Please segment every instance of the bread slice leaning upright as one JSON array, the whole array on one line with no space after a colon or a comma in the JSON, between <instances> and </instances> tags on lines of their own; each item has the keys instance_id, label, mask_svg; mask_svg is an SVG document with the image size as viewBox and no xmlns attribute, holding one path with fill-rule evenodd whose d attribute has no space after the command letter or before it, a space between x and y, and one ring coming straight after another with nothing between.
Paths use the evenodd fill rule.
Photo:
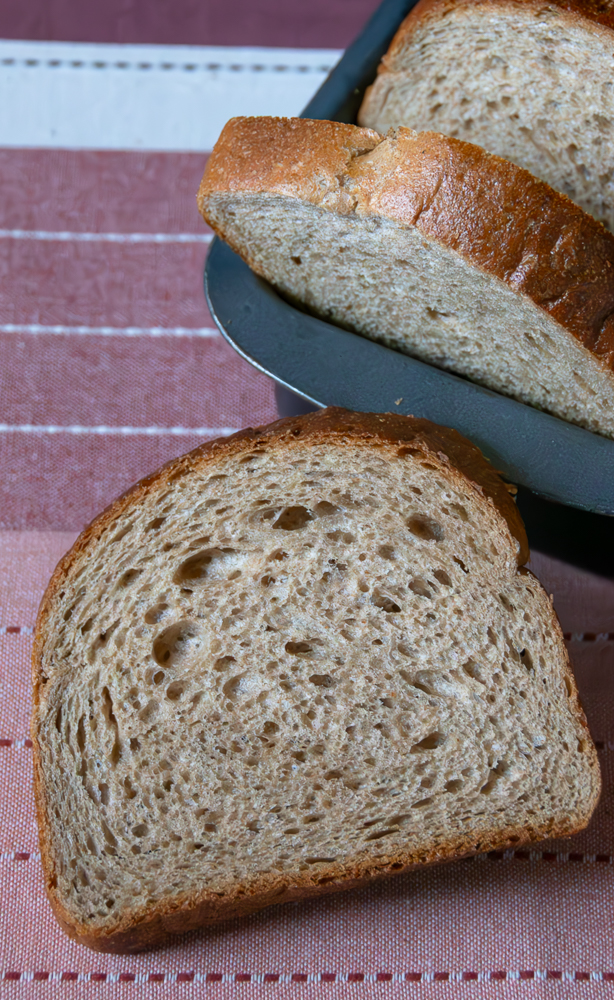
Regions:
<instances>
[{"instance_id":1,"label":"bread slice leaning upright","mask_svg":"<svg viewBox=\"0 0 614 1000\"><path fill-rule=\"evenodd\" d=\"M402 128L384 138L375 132L340 123L296 119L244 118L228 122L207 164L199 194L199 209L212 228L283 294L323 318L611 438L614 434L614 236L570 201L523 170L473 145L430 132L418 133Z\"/></svg>"},{"instance_id":2,"label":"bread slice leaning upright","mask_svg":"<svg viewBox=\"0 0 614 1000\"><path fill-rule=\"evenodd\" d=\"M610 0L600 4L576 0L420 0L402 24L380 66L376 80L367 92L359 114L359 124L384 132L401 124L420 131L430 129L476 144L523 167L569 197L608 228L614 231L614 172L612 168L612 147L614 139L614 90L611 83L614 60L614 8Z\"/></svg>"},{"instance_id":3,"label":"bread slice leaning upright","mask_svg":"<svg viewBox=\"0 0 614 1000\"><path fill-rule=\"evenodd\" d=\"M34 646L35 703L33 725L35 776L43 865L51 904L68 933L97 950L132 951L155 945L171 935L283 902L363 884L368 879L475 852L573 832L585 826L600 794L599 768L551 601L523 564L528 554L524 528L506 486L473 446L458 434L414 418L349 413L334 409L249 431L200 447L136 486L91 524L57 568L41 605Z\"/></svg>"}]
</instances>

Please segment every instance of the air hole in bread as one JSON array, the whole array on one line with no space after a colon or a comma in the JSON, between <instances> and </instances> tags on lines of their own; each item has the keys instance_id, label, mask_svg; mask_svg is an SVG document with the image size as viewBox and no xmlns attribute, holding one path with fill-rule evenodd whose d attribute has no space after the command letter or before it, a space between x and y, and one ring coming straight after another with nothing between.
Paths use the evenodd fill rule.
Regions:
<instances>
[{"instance_id":1,"label":"air hole in bread","mask_svg":"<svg viewBox=\"0 0 614 1000\"><path fill-rule=\"evenodd\" d=\"M144 616L144 621L148 624L153 624L157 623L165 617L169 610L169 606L166 602L161 602L148 610Z\"/></svg>"},{"instance_id":2,"label":"air hole in bread","mask_svg":"<svg viewBox=\"0 0 614 1000\"><path fill-rule=\"evenodd\" d=\"M151 520L146 526L145 530L148 531L157 530L164 524L166 520L166 516L158 516Z\"/></svg>"},{"instance_id":3,"label":"air hole in bread","mask_svg":"<svg viewBox=\"0 0 614 1000\"><path fill-rule=\"evenodd\" d=\"M110 544L114 544L122 540L132 531L134 523L130 522L123 526L122 526L110 540Z\"/></svg>"},{"instance_id":4,"label":"air hole in bread","mask_svg":"<svg viewBox=\"0 0 614 1000\"><path fill-rule=\"evenodd\" d=\"M415 457L423 457L424 452L414 447L402 447L397 450L396 454L398 458Z\"/></svg>"},{"instance_id":5,"label":"air hole in bread","mask_svg":"<svg viewBox=\"0 0 614 1000\"><path fill-rule=\"evenodd\" d=\"M304 655L313 652L313 646L310 642L304 641L288 641L285 646L285 651L293 655Z\"/></svg>"},{"instance_id":6,"label":"air hole in bread","mask_svg":"<svg viewBox=\"0 0 614 1000\"><path fill-rule=\"evenodd\" d=\"M142 570L135 568L130 568L124 572L118 581L117 587L120 589L127 588L141 576Z\"/></svg>"},{"instance_id":7,"label":"air hole in bread","mask_svg":"<svg viewBox=\"0 0 614 1000\"><path fill-rule=\"evenodd\" d=\"M434 541L439 542L444 539L444 531L441 525L433 519L425 516L413 515L407 522L407 526L412 534L417 538L424 541Z\"/></svg>"},{"instance_id":8,"label":"air hole in bread","mask_svg":"<svg viewBox=\"0 0 614 1000\"><path fill-rule=\"evenodd\" d=\"M102 690L102 708L103 716L108 726L111 730L113 738L113 743L110 754L110 759L112 766L116 766L121 755L121 745L119 737L119 729L114 710L113 700L108 687L106 685Z\"/></svg>"},{"instance_id":9,"label":"air hole in bread","mask_svg":"<svg viewBox=\"0 0 614 1000\"><path fill-rule=\"evenodd\" d=\"M178 568L173 578L173 582L180 585L186 583L195 584L206 580L235 579L239 576L242 568L247 558L246 554L238 552L232 547L224 548L210 548L197 553L185 560Z\"/></svg>"},{"instance_id":10,"label":"air hole in bread","mask_svg":"<svg viewBox=\"0 0 614 1000\"><path fill-rule=\"evenodd\" d=\"M411 678L408 674L404 676L404 672L400 671L401 675L415 688L431 696L438 695L439 691L438 679L436 675L433 671L423 670L417 673L415 677Z\"/></svg>"},{"instance_id":11,"label":"air hole in bread","mask_svg":"<svg viewBox=\"0 0 614 1000\"><path fill-rule=\"evenodd\" d=\"M438 748L444 744L447 738L446 734L439 732L433 732L426 736L420 741L413 745L410 750L410 753L420 753L420 752L433 750Z\"/></svg>"},{"instance_id":12,"label":"air hole in bread","mask_svg":"<svg viewBox=\"0 0 614 1000\"><path fill-rule=\"evenodd\" d=\"M216 659L213 665L214 669L219 672L225 671L229 668L231 664L236 662L235 657L227 655L228 656L223 656Z\"/></svg>"},{"instance_id":13,"label":"air hole in bread","mask_svg":"<svg viewBox=\"0 0 614 1000\"><path fill-rule=\"evenodd\" d=\"M366 841L371 841L378 840L391 835L399 832L398 827L395 827L387 829L381 831L377 831L372 833L365 838Z\"/></svg>"},{"instance_id":14,"label":"air hole in bread","mask_svg":"<svg viewBox=\"0 0 614 1000\"><path fill-rule=\"evenodd\" d=\"M318 687L329 688L333 687L335 683L334 679L328 674L314 674L309 677L309 681L313 684Z\"/></svg>"},{"instance_id":15,"label":"air hole in bread","mask_svg":"<svg viewBox=\"0 0 614 1000\"><path fill-rule=\"evenodd\" d=\"M486 795L492 794L501 778L507 771L507 766L503 761L495 767L490 770L488 778L485 784L480 789L480 793Z\"/></svg>"},{"instance_id":16,"label":"air hole in bread","mask_svg":"<svg viewBox=\"0 0 614 1000\"><path fill-rule=\"evenodd\" d=\"M174 681L166 688L166 697L172 701L177 701L184 693L187 686L187 681Z\"/></svg>"},{"instance_id":17,"label":"air hole in bread","mask_svg":"<svg viewBox=\"0 0 614 1000\"><path fill-rule=\"evenodd\" d=\"M416 595L428 598L432 598L432 592L428 585L427 581L422 578L414 578L409 584L409 589Z\"/></svg>"},{"instance_id":18,"label":"air hole in bread","mask_svg":"<svg viewBox=\"0 0 614 1000\"><path fill-rule=\"evenodd\" d=\"M242 692L242 681L244 675L240 674L232 677L224 684L222 689L224 694L229 700L231 703L236 701Z\"/></svg>"},{"instance_id":19,"label":"air hole in bread","mask_svg":"<svg viewBox=\"0 0 614 1000\"><path fill-rule=\"evenodd\" d=\"M486 684L486 680L482 674L483 669L481 665L475 661L470 659L462 665L462 669L468 676L482 684Z\"/></svg>"},{"instance_id":20,"label":"air hole in bread","mask_svg":"<svg viewBox=\"0 0 614 1000\"><path fill-rule=\"evenodd\" d=\"M388 614L397 613L401 612L401 606L389 596L378 591L376 591L371 597L371 604L383 610Z\"/></svg>"},{"instance_id":21,"label":"air hole in bread","mask_svg":"<svg viewBox=\"0 0 614 1000\"><path fill-rule=\"evenodd\" d=\"M105 852L112 855L116 855L117 840L105 820L101 817L100 824L105 840Z\"/></svg>"},{"instance_id":22,"label":"air hole in bread","mask_svg":"<svg viewBox=\"0 0 614 1000\"><path fill-rule=\"evenodd\" d=\"M285 508L272 526L274 530L294 531L303 529L307 523L313 520L313 514L305 507L300 505L296 505Z\"/></svg>"},{"instance_id":23,"label":"air hole in bread","mask_svg":"<svg viewBox=\"0 0 614 1000\"><path fill-rule=\"evenodd\" d=\"M328 501L323 500L317 503L314 508L314 513L319 517L327 517L338 513L339 509L336 505Z\"/></svg>"},{"instance_id":24,"label":"air hole in bread","mask_svg":"<svg viewBox=\"0 0 614 1000\"><path fill-rule=\"evenodd\" d=\"M159 707L159 702L154 699L150 699L146 704L139 712L139 719L146 723L150 723L158 711Z\"/></svg>"},{"instance_id":25,"label":"air hole in bread","mask_svg":"<svg viewBox=\"0 0 614 1000\"><path fill-rule=\"evenodd\" d=\"M377 550L378 555L387 560L393 561L395 557L395 553L394 546L388 544L384 544L379 546Z\"/></svg>"},{"instance_id":26,"label":"air hole in bread","mask_svg":"<svg viewBox=\"0 0 614 1000\"><path fill-rule=\"evenodd\" d=\"M199 649L200 641L197 629L194 623L186 620L182 620L166 628L154 641L152 649L153 657L161 667L173 667L185 660L190 654Z\"/></svg>"}]
</instances>

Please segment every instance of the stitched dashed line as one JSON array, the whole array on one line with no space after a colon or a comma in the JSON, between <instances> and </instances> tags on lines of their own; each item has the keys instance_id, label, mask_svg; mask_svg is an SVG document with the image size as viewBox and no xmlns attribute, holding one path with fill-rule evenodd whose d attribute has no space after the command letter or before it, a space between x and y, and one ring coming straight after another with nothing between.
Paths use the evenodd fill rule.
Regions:
<instances>
[{"instance_id":1,"label":"stitched dashed line","mask_svg":"<svg viewBox=\"0 0 614 1000\"><path fill-rule=\"evenodd\" d=\"M62 325L48 326L37 324L0 324L0 333L9 334L58 335L112 336L123 337L192 337L210 339L218 338L220 334L216 328L152 327L143 328L139 327L108 327L66 326Z\"/></svg>"},{"instance_id":2,"label":"stitched dashed line","mask_svg":"<svg viewBox=\"0 0 614 1000\"><path fill-rule=\"evenodd\" d=\"M155 243L208 244L213 240L213 233L124 233L102 232L56 231L40 231L0 229L0 239L71 242L72 241L95 242L128 243L138 244L143 243Z\"/></svg>"},{"instance_id":3,"label":"stitched dashed line","mask_svg":"<svg viewBox=\"0 0 614 1000\"><path fill-rule=\"evenodd\" d=\"M37 851L32 852L22 851L10 851L6 852L0 853L0 862L17 862L40 861L42 855Z\"/></svg>"},{"instance_id":4,"label":"stitched dashed line","mask_svg":"<svg viewBox=\"0 0 614 1000\"><path fill-rule=\"evenodd\" d=\"M558 864L563 863L576 863L610 865L614 864L614 856L604 853L596 854L573 852L546 852L523 850L508 850L491 852L487 854L478 855L465 859L467 862L478 863L504 861L517 861L521 862ZM40 852L14 851L0 853L0 862L17 862L40 861ZM31 747L33 743L29 740L24 741L14 741L13 746L18 742L23 746L27 743ZM6 741L0 741L1 746Z\"/></svg>"},{"instance_id":5,"label":"stitched dashed line","mask_svg":"<svg viewBox=\"0 0 614 1000\"><path fill-rule=\"evenodd\" d=\"M225 427L217 428L197 427L193 428L179 427L147 427L109 426L104 425L94 426L72 425L18 425L0 424L0 433L46 434L51 435L61 434L78 435L94 435L103 436L107 435L122 436L198 436L211 437L226 436L236 433L237 429Z\"/></svg>"},{"instance_id":6,"label":"stitched dashed line","mask_svg":"<svg viewBox=\"0 0 614 1000\"><path fill-rule=\"evenodd\" d=\"M614 982L614 972L598 971L528 970L491 970L479 972L470 970L457 971L383 972L370 973L360 972L338 973L332 972L310 973L254 973L190 972L168 973L161 972L139 973L130 972L112 973L98 972L80 973L72 971L57 972L39 971L34 972L16 971L6 971L1 978L6 982L60 982L149 983L184 983L213 984L218 983L274 984L357 983L429 983L492 982L519 981Z\"/></svg>"},{"instance_id":7,"label":"stitched dashed line","mask_svg":"<svg viewBox=\"0 0 614 1000\"><path fill-rule=\"evenodd\" d=\"M302 75L312 73L321 74L330 72L334 64L312 65L308 64L294 65L281 64L267 65L263 63L179 62L158 62L146 61L132 62L121 60L46 59L5 57L0 60L0 66L9 67L16 67L62 69L129 70L147 71L212 72L245 73L296 73Z\"/></svg>"},{"instance_id":8,"label":"stitched dashed line","mask_svg":"<svg viewBox=\"0 0 614 1000\"><path fill-rule=\"evenodd\" d=\"M35 629L31 626L0 626L0 635L32 635Z\"/></svg>"}]
</instances>

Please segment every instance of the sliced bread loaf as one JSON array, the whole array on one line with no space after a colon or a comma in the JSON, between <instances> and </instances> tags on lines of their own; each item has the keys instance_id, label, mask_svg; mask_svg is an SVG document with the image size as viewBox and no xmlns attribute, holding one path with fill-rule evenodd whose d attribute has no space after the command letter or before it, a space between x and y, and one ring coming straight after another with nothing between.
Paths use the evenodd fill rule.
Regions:
<instances>
[{"instance_id":1,"label":"sliced bread loaf","mask_svg":"<svg viewBox=\"0 0 614 1000\"><path fill-rule=\"evenodd\" d=\"M421 0L400 27L373 85L367 90L358 121L381 132L403 124L419 131L431 129L475 143L523 167L568 196L610 229L614 229L614 172L612 162L614 134L614 87L612 77L614 58L614 16L612 3L528 0Z\"/></svg>"},{"instance_id":2,"label":"sliced bread loaf","mask_svg":"<svg viewBox=\"0 0 614 1000\"><path fill-rule=\"evenodd\" d=\"M614 236L567 199L521 169L470 144L430 132L418 134L403 128L385 138L372 131L338 123L295 119L243 118L228 122L208 162L199 193L199 208L210 225L261 275L286 296L324 318L607 436L614 436Z\"/></svg>"},{"instance_id":3,"label":"sliced bread loaf","mask_svg":"<svg viewBox=\"0 0 614 1000\"><path fill-rule=\"evenodd\" d=\"M473 446L457 434L422 420L328 410L204 445L136 486L90 525L58 567L41 605L34 645L35 704L32 730L43 865L51 904L68 933L96 950L131 951L151 946L174 934L281 902L361 884L366 880L420 865L577 830L585 826L599 796L600 774L555 613L539 582L521 566L528 554L523 526L506 486Z\"/></svg>"}]
</instances>

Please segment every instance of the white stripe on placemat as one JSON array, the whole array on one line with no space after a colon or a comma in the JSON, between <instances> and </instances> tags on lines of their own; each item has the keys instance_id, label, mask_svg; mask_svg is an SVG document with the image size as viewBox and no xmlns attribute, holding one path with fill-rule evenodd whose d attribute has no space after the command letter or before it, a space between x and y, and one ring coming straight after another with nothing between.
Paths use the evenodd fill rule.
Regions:
<instances>
[{"instance_id":1,"label":"white stripe on placemat","mask_svg":"<svg viewBox=\"0 0 614 1000\"><path fill-rule=\"evenodd\" d=\"M184 337L215 338L221 336L216 328L156 327L120 327L102 326L98 327L78 326L27 324L0 324L0 332L5 334L62 335L83 335L129 337Z\"/></svg>"},{"instance_id":2,"label":"white stripe on placemat","mask_svg":"<svg viewBox=\"0 0 614 1000\"><path fill-rule=\"evenodd\" d=\"M9 230L0 228L0 239L30 240L41 241L57 241L68 242L73 241L96 242L129 243L179 243L188 244L196 243L209 244L213 238L213 233L120 233L98 232L58 231Z\"/></svg>"},{"instance_id":3,"label":"white stripe on placemat","mask_svg":"<svg viewBox=\"0 0 614 1000\"><path fill-rule=\"evenodd\" d=\"M18 425L0 424L0 433L5 434L13 433L18 434L58 435L65 434L71 435L126 436L198 436L209 437L226 436L236 433L239 428L219 427L158 427L154 426L146 427L114 426L101 425L97 426L67 425L34 425L26 424Z\"/></svg>"},{"instance_id":4,"label":"white stripe on placemat","mask_svg":"<svg viewBox=\"0 0 614 1000\"><path fill-rule=\"evenodd\" d=\"M19 147L210 151L226 121L236 115L270 115L297 116L340 57L340 50L132 45L0 40L0 146Z\"/></svg>"}]
</instances>

